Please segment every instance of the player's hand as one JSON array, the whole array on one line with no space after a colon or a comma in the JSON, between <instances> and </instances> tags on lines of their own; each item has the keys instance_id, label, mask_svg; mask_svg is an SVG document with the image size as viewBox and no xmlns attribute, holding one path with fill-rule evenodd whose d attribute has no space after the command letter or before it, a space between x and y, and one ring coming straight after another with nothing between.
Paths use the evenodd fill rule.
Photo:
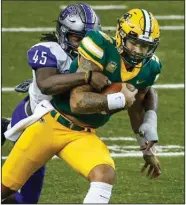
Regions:
<instances>
[{"instance_id":1,"label":"player's hand","mask_svg":"<svg viewBox=\"0 0 186 205\"><path fill-rule=\"evenodd\" d=\"M138 90L136 89L135 88L133 85L125 83L122 83L122 88L120 92L122 92L124 94L126 102L125 108L127 109L128 107L132 106L132 105L135 101L136 100L135 97L136 93L137 95Z\"/></svg>"},{"instance_id":2,"label":"player's hand","mask_svg":"<svg viewBox=\"0 0 186 205\"><path fill-rule=\"evenodd\" d=\"M146 172L146 176L151 178L151 179L159 177L161 175L161 171L160 164L156 156L154 155L143 155L143 157L145 161L145 163L141 170L141 173L145 173L145 172L148 168L147 174Z\"/></svg>"},{"instance_id":3,"label":"player's hand","mask_svg":"<svg viewBox=\"0 0 186 205\"><path fill-rule=\"evenodd\" d=\"M25 80L21 83L16 86L14 87L16 88L14 88L16 92L19 92L24 93L28 92L30 84L33 82L33 79L27 79L29 80Z\"/></svg>"},{"instance_id":4,"label":"player's hand","mask_svg":"<svg viewBox=\"0 0 186 205\"><path fill-rule=\"evenodd\" d=\"M99 92L103 91L101 90L112 83L111 82L108 78L109 77L106 77L103 73L99 72L92 72L92 76L91 80L90 85Z\"/></svg>"}]
</instances>

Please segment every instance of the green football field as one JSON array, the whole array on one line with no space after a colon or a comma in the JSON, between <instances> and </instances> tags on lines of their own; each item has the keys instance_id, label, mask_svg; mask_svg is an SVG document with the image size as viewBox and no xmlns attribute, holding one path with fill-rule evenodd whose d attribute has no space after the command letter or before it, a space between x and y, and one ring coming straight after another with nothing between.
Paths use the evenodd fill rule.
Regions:
<instances>
[{"instance_id":1,"label":"green football field","mask_svg":"<svg viewBox=\"0 0 186 205\"><path fill-rule=\"evenodd\" d=\"M156 180L150 180L144 176L140 175L139 171L143 164L143 160L138 149L138 145L131 129L127 113L121 112L113 116L111 120L103 127L97 130L98 135L103 139L108 146L115 161L117 174L117 180L113 190L113 194L110 203L141 204L159 203L158 204L184 204L184 99L184 1L130 1L83 1L90 5L98 6L96 12L100 16L104 32L114 35L114 30L116 26L117 18L131 8L141 8L146 9L153 13L158 18L161 29L161 39L156 55L161 59L163 66L163 71L156 84L159 100L158 123L158 131L160 140L157 146L157 153L161 162L162 172L162 176ZM39 42L39 38L44 31L51 31L55 29L55 22L61 7L73 2L55 1L3 1L2 5L2 116L10 118L12 112L17 104L25 95L16 93L12 90L14 86L24 80L32 77L31 69L27 64L27 57L26 52L32 45ZM48 162L46 176L42 193L39 203L82 203L90 184L81 176L75 172L66 164L58 159L54 159ZM3 160L7 157L12 145L9 141L2 149ZM111 5L110 7L102 7Z\"/></svg>"}]
</instances>

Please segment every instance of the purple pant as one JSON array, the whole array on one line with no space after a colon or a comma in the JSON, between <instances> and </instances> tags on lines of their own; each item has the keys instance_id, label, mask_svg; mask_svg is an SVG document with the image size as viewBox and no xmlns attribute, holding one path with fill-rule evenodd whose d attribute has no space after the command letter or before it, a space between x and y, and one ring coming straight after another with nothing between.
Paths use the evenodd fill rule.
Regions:
<instances>
[{"instance_id":1,"label":"purple pant","mask_svg":"<svg viewBox=\"0 0 186 205\"><path fill-rule=\"evenodd\" d=\"M29 100L29 96L28 96L24 98L17 106L13 112L11 120L11 127L12 127L21 120L28 117L27 116L27 115L25 111L25 103Z\"/></svg>"},{"instance_id":2,"label":"purple pant","mask_svg":"<svg viewBox=\"0 0 186 205\"><path fill-rule=\"evenodd\" d=\"M18 192L15 193L15 198L18 204L36 204L38 201L41 194L45 172L45 166L43 166L36 172L32 175L21 189L20 193ZM27 96L18 104L12 115L11 123L11 127L21 120L27 117L27 115L25 111L25 103L29 100L29 96Z\"/></svg>"}]
</instances>

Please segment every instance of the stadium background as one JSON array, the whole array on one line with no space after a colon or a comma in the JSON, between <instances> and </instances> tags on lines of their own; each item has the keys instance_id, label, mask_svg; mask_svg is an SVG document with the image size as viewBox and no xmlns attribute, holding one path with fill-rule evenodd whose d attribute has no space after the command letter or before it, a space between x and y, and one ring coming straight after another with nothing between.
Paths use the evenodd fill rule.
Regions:
<instances>
[{"instance_id":1,"label":"stadium background","mask_svg":"<svg viewBox=\"0 0 186 205\"><path fill-rule=\"evenodd\" d=\"M158 145L158 155L159 153L163 174L159 180L150 180L145 177L140 175L139 171L143 163L142 157L139 157L140 153L128 120L127 113L122 112L112 117L112 120L106 125L98 130L98 134L105 142L108 145L116 163L117 181L114 187L111 203L157 203L161 204L166 203L184 203L184 1L116 1L82 1L87 4L97 6L96 11L100 17L105 32L114 36L114 29L116 25L116 21L123 13L132 8L141 8L146 9L154 14L159 19L159 23L161 27L161 39L159 47L156 53L163 63L163 71L159 78L156 85L159 96L158 129L160 141ZM25 79L31 78L31 70L27 64L26 55L26 51L34 44L39 42L39 38L44 30L49 31L54 30L55 25L52 21L56 19L62 6L76 2L52 1L2 1L2 116L9 118L16 105L25 95L13 92L13 87ZM62 161L55 159L47 163L47 172L41 198L39 203L81 203L87 191L89 184L87 181L72 170ZM6 158L12 146L7 141L2 150L2 159Z\"/></svg>"}]
</instances>

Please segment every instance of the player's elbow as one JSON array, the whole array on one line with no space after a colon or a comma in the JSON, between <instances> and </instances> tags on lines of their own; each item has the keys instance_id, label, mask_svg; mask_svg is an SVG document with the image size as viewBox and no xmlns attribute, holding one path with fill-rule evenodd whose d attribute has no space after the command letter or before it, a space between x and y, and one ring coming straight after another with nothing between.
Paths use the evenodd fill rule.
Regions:
<instances>
[{"instance_id":1,"label":"player's elbow","mask_svg":"<svg viewBox=\"0 0 186 205\"><path fill-rule=\"evenodd\" d=\"M78 95L74 96L75 95L71 95L70 99L70 103L71 111L76 114L81 114L81 100Z\"/></svg>"},{"instance_id":2,"label":"player's elbow","mask_svg":"<svg viewBox=\"0 0 186 205\"><path fill-rule=\"evenodd\" d=\"M75 100L70 100L70 105L72 113L79 114L81 114L81 110L80 112L81 109L78 102Z\"/></svg>"},{"instance_id":3,"label":"player's elbow","mask_svg":"<svg viewBox=\"0 0 186 205\"><path fill-rule=\"evenodd\" d=\"M47 95L51 95L50 88L50 87L43 82L37 82L38 87L40 90L42 94Z\"/></svg>"},{"instance_id":4,"label":"player's elbow","mask_svg":"<svg viewBox=\"0 0 186 205\"><path fill-rule=\"evenodd\" d=\"M47 95L51 95L51 93L49 89L47 88L41 88L40 90L42 94Z\"/></svg>"}]
</instances>

